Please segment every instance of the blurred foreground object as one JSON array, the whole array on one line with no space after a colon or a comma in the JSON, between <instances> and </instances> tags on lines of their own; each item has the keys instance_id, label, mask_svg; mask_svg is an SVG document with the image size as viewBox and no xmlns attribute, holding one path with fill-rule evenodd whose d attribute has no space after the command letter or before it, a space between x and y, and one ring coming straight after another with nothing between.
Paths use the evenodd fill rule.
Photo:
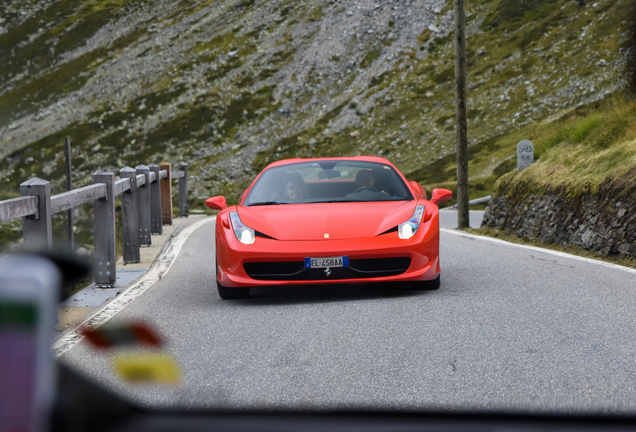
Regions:
<instances>
[{"instance_id":1,"label":"blurred foreground object","mask_svg":"<svg viewBox=\"0 0 636 432\"><path fill-rule=\"evenodd\" d=\"M81 331L90 345L101 350L108 350L111 357L111 362L114 372L123 380L130 383L159 384L178 384L181 380L181 372L177 362L173 357L161 350L163 344L162 339L154 329L145 322L108 323L97 328L84 327Z\"/></svg>"},{"instance_id":2,"label":"blurred foreground object","mask_svg":"<svg viewBox=\"0 0 636 432\"><path fill-rule=\"evenodd\" d=\"M161 339L155 331L147 324L140 322L135 322L127 324L107 324L94 329L86 327L81 329L81 333L85 336L87 341L96 348L101 349L138 345L142 346L159 347L162 345Z\"/></svg>"},{"instance_id":3,"label":"blurred foreground object","mask_svg":"<svg viewBox=\"0 0 636 432\"><path fill-rule=\"evenodd\" d=\"M39 255L17 255L7 257L0 262L0 432L25 431L47 431L55 392L55 372L53 355L51 351L52 333L56 319L56 307L63 278L62 272L51 260Z\"/></svg>"},{"instance_id":4,"label":"blurred foreground object","mask_svg":"<svg viewBox=\"0 0 636 432\"><path fill-rule=\"evenodd\" d=\"M172 356L164 352L157 351L157 352L129 353L122 353L113 355L112 360L113 369L119 376L123 380L130 383L151 384L179 384L181 380L181 372L177 363Z\"/></svg>"}]
</instances>

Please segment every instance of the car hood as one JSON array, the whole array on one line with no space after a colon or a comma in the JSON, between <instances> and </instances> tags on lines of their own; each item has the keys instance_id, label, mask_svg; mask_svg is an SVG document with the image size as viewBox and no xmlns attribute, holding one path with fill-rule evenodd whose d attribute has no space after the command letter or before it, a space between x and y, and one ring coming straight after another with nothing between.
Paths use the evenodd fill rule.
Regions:
<instances>
[{"instance_id":1,"label":"car hood","mask_svg":"<svg viewBox=\"0 0 636 432\"><path fill-rule=\"evenodd\" d=\"M304 204L294 204L246 207L238 206L238 212L242 222L248 227L279 240L291 241L296 240L344 239L376 236L406 221L413 214L417 201L404 201Z\"/></svg>"}]
</instances>

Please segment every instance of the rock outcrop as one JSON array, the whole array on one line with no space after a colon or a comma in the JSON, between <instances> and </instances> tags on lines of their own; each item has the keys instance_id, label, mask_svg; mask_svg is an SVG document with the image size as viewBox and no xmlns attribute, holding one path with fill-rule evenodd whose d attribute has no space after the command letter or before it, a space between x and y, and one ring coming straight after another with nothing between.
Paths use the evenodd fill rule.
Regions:
<instances>
[{"instance_id":1,"label":"rock outcrop","mask_svg":"<svg viewBox=\"0 0 636 432\"><path fill-rule=\"evenodd\" d=\"M605 255L620 255L636 257L636 194L627 192L624 188L604 187L597 193L569 196L565 190L537 195L530 194L522 198L506 195L493 196L486 209L482 223L483 226L504 230L508 234L539 240L545 244L556 244L564 246L576 246L585 250L596 251Z\"/></svg>"}]
</instances>

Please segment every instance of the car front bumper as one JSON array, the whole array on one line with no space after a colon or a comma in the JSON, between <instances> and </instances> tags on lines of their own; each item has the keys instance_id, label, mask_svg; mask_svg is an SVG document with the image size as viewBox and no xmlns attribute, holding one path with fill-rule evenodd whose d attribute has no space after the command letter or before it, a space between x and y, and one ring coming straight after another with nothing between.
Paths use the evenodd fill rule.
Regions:
<instances>
[{"instance_id":1,"label":"car front bumper","mask_svg":"<svg viewBox=\"0 0 636 432\"><path fill-rule=\"evenodd\" d=\"M412 239L399 239L397 231L369 238L336 240L328 239L316 241L283 241L258 237L252 245L246 245L237 241L231 229L224 229L221 224L217 225L217 280L225 287L259 287L291 285L342 284L378 282L422 281L436 279L440 272L439 259L439 231L437 214L433 219L421 227ZM371 272L374 277L365 277L364 273L356 272L346 272L340 268L334 268L329 271L322 269L314 269L310 272L301 272L296 276L287 276L250 277L245 267L245 263L262 263L261 268L271 263L272 267L294 263L303 266L305 258L329 257L348 256L350 263L366 261L367 266L373 260L407 258L411 261L405 271L387 276L376 276L378 272Z\"/></svg>"}]
</instances>

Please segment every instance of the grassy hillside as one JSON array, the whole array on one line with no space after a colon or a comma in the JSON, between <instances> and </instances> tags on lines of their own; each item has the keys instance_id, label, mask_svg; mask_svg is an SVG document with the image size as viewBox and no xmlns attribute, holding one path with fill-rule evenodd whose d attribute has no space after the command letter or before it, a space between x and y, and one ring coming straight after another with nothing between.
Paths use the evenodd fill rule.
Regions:
<instances>
[{"instance_id":1,"label":"grassy hillside","mask_svg":"<svg viewBox=\"0 0 636 432\"><path fill-rule=\"evenodd\" d=\"M58 0L45 3L26 0L9 0L0 4L0 54L6 67L0 69L0 191L2 198L17 196L20 183L33 175L51 180L53 193L63 191L63 136L73 138L74 185L85 186L96 169L118 170L129 164L189 161L194 209L209 195L226 194L230 203L266 163L284 157L370 154L386 156L412 178L430 187L440 184L450 186L454 179L454 111L452 25L452 1L437 0L379 2L372 0L318 0L307 4L282 0ZM620 89L625 62L621 48L627 33L626 11L630 0L603 0L581 6L576 1L536 0L482 0L468 3L468 77L471 196L488 195L496 179L514 167L515 142L542 132L545 118L558 118L576 106L593 103ZM6 242L19 237L19 223L2 227ZM90 244L90 229L84 237Z\"/></svg>"},{"instance_id":2,"label":"grassy hillside","mask_svg":"<svg viewBox=\"0 0 636 432\"><path fill-rule=\"evenodd\" d=\"M495 199L490 203L484 222L487 227L471 231L478 234L494 236L510 241L545 247L583 256L606 260L632 267L636 264L634 249L634 214L636 191L636 100L615 96L601 102L579 107L556 121L546 122L536 132L533 139L539 159L521 172L511 171L500 177L494 187Z\"/></svg>"},{"instance_id":3,"label":"grassy hillside","mask_svg":"<svg viewBox=\"0 0 636 432\"><path fill-rule=\"evenodd\" d=\"M490 194L494 190L497 194L510 192L510 186L514 184L514 190L522 197L530 193L540 194L560 187L566 188L572 194L596 193L601 184L623 176L636 169L636 158L634 154L636 141L636 102L616 93L602 100L565 110L556 118L552 117L524 126L513 132L491 138L469 148L470 199L476 198ZM456 154L452 153L425 167L411 173L410 177L423 183L428 191L438 186L456 190ZM517 174L516 146L521 139L528 139L533 142L537 163ZM489 167L493 160L504 160L491 171Z\"/></svg>"},{"instance_id":4,"label":"grassy hillside","mask_svg":"<svg viewBox=\"0 0 636 432\"><path fill-rule=\"evenodd\" d=\"M584 196L588 194L597 194L602 186L612 185L617 197L633 195L636 177L636 101L616 97L592 106L582 106L557 122L546 125L537 136L535 140L536 151L540 157L538 161L521 172L512 171L501 177L496 184L495 190L497 194L508 193L520 198L531 193L538 194L559 190L564 192L569 196Z\"/></svg>"}]
</instances>

